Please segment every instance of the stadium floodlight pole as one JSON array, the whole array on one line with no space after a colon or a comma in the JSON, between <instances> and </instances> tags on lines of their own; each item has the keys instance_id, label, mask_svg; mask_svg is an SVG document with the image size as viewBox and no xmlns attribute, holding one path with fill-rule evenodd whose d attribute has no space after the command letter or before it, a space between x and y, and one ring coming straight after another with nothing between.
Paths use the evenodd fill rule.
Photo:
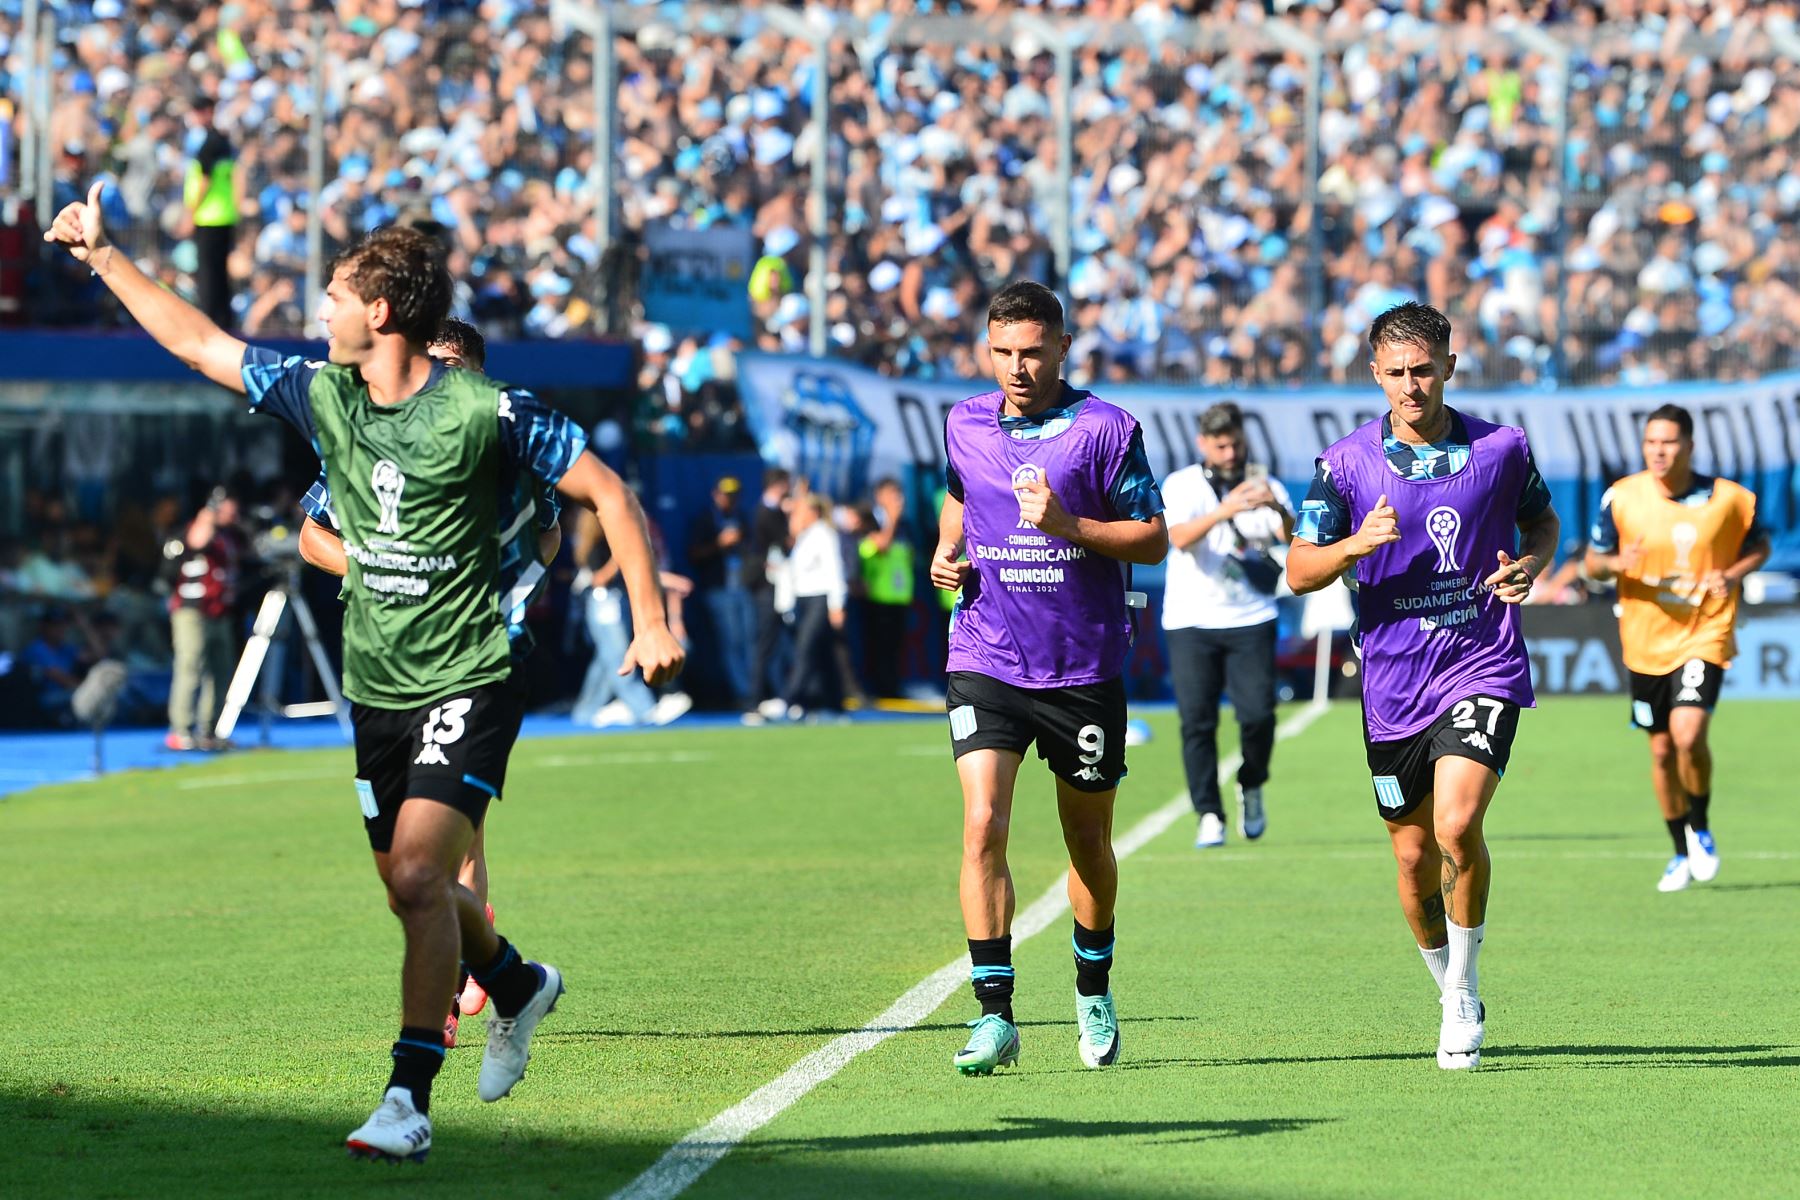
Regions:
<instances>
[{"instance_id":1,"label":"stadium floodlight pole","mask_svg":"<svg viewBox=\"0 0 1800 1200\"><path fill-rule=\"evenodd\" d=\"M590 36L593 58L592 71L595 112L594 166L596 175L596 209L597 237L600 260L604 264L615 239L613 226L615 147L616 87L611 0L599 0L595 7L596 25ZM607 303L602 312L603 327L610 332L613 305L610 285Z\"/></svg>"},{"instance_id":2,"label":"stadium floodlight pole","mask_svg":"<svg viewBox=\"0 0 1800 1200\"><path fill-rule=\"evenodd\" d=\"M557 29L573 29L588 35L591 43L594 116L594 160L591 177L595 187L595 211L598 260L604 274L615 239L614 229L616 80L613 0L588 0L583 4L573 0L552 0L551 17ZM611 283L602 276L603 303L597 306L602 332L611 332L614 304Z\"/></svg>"},{"instance_id":3,"label":"stadium floodlight pole","mask_svg":"<svg viewBox=\"0 0 1800 1200\"><path fill-rule=\"evenodd\" d=\"M306 266L303 321L310 321L319 310L323 286L323 249L322 206L319 201L324 185L325 59L326 24L322 14L314 14L311 25L311 110L308 126L308 205L306 235Z\"/></svg>"},{"instance_id":4,"label":"stadium floodlight pole","mask_svg":"<svg viewBox=\"0 0 1800 1200\"><path fill-rule=\"evenodd\" d=\"M812 89L810 123L814 139L809 202L809 231L811 242L806 289L809 306L809 354L817 359L825 356L828 349L828 323L826 310L829 224L829 114L831 13L820 7L811 7L802 15L775 6L761 11L771 26L784 36L811 44L815 58L815 81Z\"/></svg>"},{"instance_id":5,"label":"stadium floodlight pole","mask_svg":"<svg viewBox=\"0 0 1800 1200\"><path fill-rule=\"evenodd\" d=\"M34 56L34 66L36 101L33 120L38 123L39 135L36 140L36 188L35 211L40 225L47 227L54 218L54 202L52 156L52 139L49 128L53 104L52 78L57 24L57 13L54 7L40 13L38 45L28 49L28 56Z\"/></svg>"},{"instance_id":6,"label":"stadium floodlight pole","mask_svg":"<svg viewBox=\"0 0 1800 1200\"><path fill-rule=\"evenodd\" d=\"M1303 167L1306 179L1305 194L1310 216L1308 224L1308 298L1306 323L1310 336L1308 376L1314 378L1319 375L1323 348L1321 322L1326 309L1324 271L1325 250L1320 188L1321 170L1320 128L1322 117L1324 45L1281 20L1268 20L1260 28L1283 50L1300 54L1306 62Z\"/></svg>"},{"instance_id":7,"label":"stadium floodlight pole","mask_svg":"<svg viewBox=\"0 0 1800 1200\"><path fill-rule=\"evenodd\" d=\"M1524 50L1541 55L1552 64L1556 73L1558 97L1552 117L1552 129L1557 164L1555 222L1551 235L1558 265L1555 304L1556 328L1550 332L1550 361L1556 387L1568 386L1564 345L1568 308L1568 207L1572 201L1569 162L1569 111L1573 96L1572 50L1569 46L1535 26L1522 24L1507 32Z\"/></svg>"},{"instance_id":8,"label":"stadium floodlight pole","mask_svg":"<svg viewBox=\"0 0 1800 1200\"><path fill-rule=\"evenodd\" d=\"M35 197L37 164L36 146L40 137L46 136L40 125L41 116L36 107L37 28L39 19L40 0L24 0L21 35L26 66L20 108L27 119L23 122L24 132L18 143L19 195L23 197ZM38 212L35 218L44 225L55 215Z\"/></svg>"},{"instance_id":9,"label":"stadium floodlight pole","mask_svg":"<svg viewBox=\"0 0 1800 1200\"><path fill-rule=\"evenodd\" d=\"M1059 94L1055 114L1057 146L1057 181L1052 234L1052 249L1058 286L1066 291L1072 267L1073 175L1073 54L1077 40L1070 31L1031 14L1015 14L1011 21L1014 27L1040 42L1052 51L1055 60Z\"/></svg>"}]
</instances>

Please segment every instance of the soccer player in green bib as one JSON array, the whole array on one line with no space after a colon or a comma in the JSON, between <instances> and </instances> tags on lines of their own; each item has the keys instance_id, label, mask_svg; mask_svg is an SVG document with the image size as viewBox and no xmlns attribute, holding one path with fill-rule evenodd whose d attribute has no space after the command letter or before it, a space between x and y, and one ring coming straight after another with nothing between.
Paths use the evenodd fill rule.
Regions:
<instances>
[{"instance_id":1,"label":"soccer player in green bib","mask_svg":"<svg viewBox=\"0 0 1800 1200\"><path fill-rule=\"evenodd\" d=\"M502 1099L524 1074L531 1035L564 990L557 968L525 959L495 932L474 894L455 875L491 800L499 797L522 714L497 587L501 541L497 508L507 472L528 472L596 513L618 560L630 596L636 633L621 670L640 669L653 686L677 675L685 654L670 632L641 508L617 476L581 447L580 430L524 392L434 361L425 350L449 311L451 282L437 244L414 229L382 228L338 256L319 316L330 334L328 363L287 358L248 346L146 275L105 239L96 182L86 199L64 207L45 236L91 268L150 335L189 366L298 428L313 443L326 467L347 561L343 691L353 705L359 802L378 871L405 932L402 1024L383 1101L345 1144L358 1157L422 1160L431 1145L430 1090L443 1057L443 1020L463 960L494 1005L477 1090L483 1101Z\"/></svg>"}]
</instances>

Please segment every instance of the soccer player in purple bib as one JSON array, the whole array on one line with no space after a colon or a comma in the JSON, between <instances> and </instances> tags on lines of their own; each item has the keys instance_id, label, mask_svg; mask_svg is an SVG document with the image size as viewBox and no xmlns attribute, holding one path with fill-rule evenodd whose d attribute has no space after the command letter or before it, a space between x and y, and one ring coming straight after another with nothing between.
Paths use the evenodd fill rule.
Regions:
<instances>
[{"instance_id":1,"label":"soccer player in purple bib","mask_svg":"<svg viewBox=\"0 0 1800 1200\"><path fill-rule=\"evenodd\" d=\"M1161 498L1144 452L1140 427L1128 413L1062 381L1061 368L1071 343L1056 294L1038 283L1016 282L997 293L989 308L987 333L998 389L959 402L946 421L948 489L930 573L937 588L963 591L949 637L947 705L954 753L964 796L964 839L960 896L981 1016L953 1064L964 1074L986 1074L1018 1060L1020 1035L1012 1017L1011 936L1016 894L1005 857L1015 783L1025 752L1034 742L1056 778L1058 808L1070 862L1068 889L1074 920L1078 1053L1089 1068L1109 1065L1118 1057L1120 1041L1110 982L1117 873L1111 835L1113 804L1124 766L1126 707L1122 672L1132 639L1127 563L1159 563L1169 549Z\"/></svg>"},{"instance_id":2,"label":"soccer player in purple bib","mask_svg":"<svg viewBox=\"0 0 1800 1200\"><path fill-rule=\"evenodd\" d=\"M1371 325L1372 370L1391 410L1332 445L1320 456L1286 566L1295 593L1312 592L1345 575L1358 588L1366 746L1376 800L1392 839L1402 909L1440 991L1442 1012L1437 1064L1447 1070L1478 1066L1486 1016L1478 994L1477 955L1483 938L1490 876L1482 822L1510 756L1521 708L1535 705L1517 606L1552 560L1560 526L1522 430L1479 420L1445 407L1442 392L1455 371L1449 320L1430 306L1410 302L1379 315Z\"/></svg>"}]
</instances>

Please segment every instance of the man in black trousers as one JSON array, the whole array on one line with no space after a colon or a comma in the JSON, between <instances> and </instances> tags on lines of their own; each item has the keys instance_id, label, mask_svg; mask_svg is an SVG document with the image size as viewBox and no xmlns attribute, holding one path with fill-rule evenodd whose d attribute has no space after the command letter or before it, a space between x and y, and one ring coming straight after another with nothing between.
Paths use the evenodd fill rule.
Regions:
<instances>
[{"instance_id":1,"label":"man in black trousers","mask_svg":"<svg viewBox=\"0 0 1800 1200\"><path fill-rule=\"evenodd\" d=\"M1196 848L1204 850L1224 845L1225 824L1218 780L1216 737L1222 691L1229 694L1237 716L1243 762L1237 776L1239 834L1250 841L1260 837L1266 828L1262 789L1269 776L1275 724L1276 587L1281 569L1268 551L1292 537L1293 507L1282 485L1248 462L1242 413L1234 403L1216 404L1203 413L1196 442L1202 461L1173 473L1162 485L1170 540L1162 618L1180 717L1185 771L1198 822Z\"/></svg>"}]
</instances>

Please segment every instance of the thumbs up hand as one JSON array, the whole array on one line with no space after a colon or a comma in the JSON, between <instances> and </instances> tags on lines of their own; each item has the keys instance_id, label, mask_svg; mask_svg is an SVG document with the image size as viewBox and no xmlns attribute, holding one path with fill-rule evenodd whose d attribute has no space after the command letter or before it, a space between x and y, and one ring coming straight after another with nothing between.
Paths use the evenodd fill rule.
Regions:
<instances>
[{"instance_id":1,"label":"thumbs up hand","mask_svg":"<svg viewBox=\"0 0 1800 1200\"><path fill-rule=\"evenodd\" d=\"M108 244L103 228L100 199L105 187L104 180L96 180L91 186L85 201L76 201L64 206L44 234L44 241L64 245L78 262L87 263Z\"/></svg>"},{"instance_id":2,"label":"thumbs up hand","mask_svg":"<svg viewBox=\"0 0 1800 1200\"><path fill-rule=\"evenodd\" d=\"M1364 559L1384 545L1399 541L1401 537L1397 520L1397 512L1389 503L1384 493L1364 518L1357 532L1353 537L1349 556L1354 560Z\"/></svg>"}]
</instances>

